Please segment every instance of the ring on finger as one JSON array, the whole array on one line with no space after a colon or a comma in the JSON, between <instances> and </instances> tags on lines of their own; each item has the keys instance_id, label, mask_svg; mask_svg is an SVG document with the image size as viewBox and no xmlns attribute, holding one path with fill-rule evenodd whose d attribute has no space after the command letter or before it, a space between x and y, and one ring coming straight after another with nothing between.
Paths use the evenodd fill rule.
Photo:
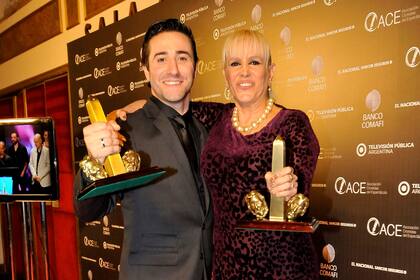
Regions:
<instances>
[{"instance_id":1,"label":"ring on finger","mask_svg":"<svg viewBox=\"0 0 420 280\"><path fill-rule=\"evenodd\" d=\"M103 148L107 147L106 146L105 143L104 138L100 138L101 143Z\"/></svg>"},{"instance_id":2,"label":"ring on finger","mask_svg":"<svg viewBox=\"0 0 420 280\"><path fill-rule=\"evenodd\" d=\"M275 174L271 177L271 179L270 180L272 184L273 184L277 177Z\"/></svg>"}]
</instances>

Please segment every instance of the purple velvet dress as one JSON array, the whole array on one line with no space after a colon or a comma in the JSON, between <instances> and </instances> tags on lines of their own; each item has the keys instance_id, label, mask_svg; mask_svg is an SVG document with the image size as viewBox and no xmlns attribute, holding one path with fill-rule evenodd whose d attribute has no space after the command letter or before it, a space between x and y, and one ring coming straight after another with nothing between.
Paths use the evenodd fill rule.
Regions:
<instances>
[{"instance_id":1,"label":"purple velvet dress","mask_svg":"<svg viewBox=\"0 0 420 280\"><path fill-rule=\"evenodd\" d=\"M243 136L233 128L231 123L232 105L218 106L210 104L197 106L200 110L193 110L196 117L211 128L207 142L201 154L201 171L211 195L214 214L214 232L213 279L319 279L319 266L311 235L304 233L238 230L234 227L240 219L253 217L244 201L245 195L252 190L257 190L266 197L269 204L269 195L264 177L266 172L271 171L272 149L272 143L278 135L282 136L286 143L286 164L293 167L298 178L298 192L303 193L308 196L312 178L319 152L319 145L306 115L300 111L283 108L262 130L250 135Z\"/></svg>"}]
</instances>

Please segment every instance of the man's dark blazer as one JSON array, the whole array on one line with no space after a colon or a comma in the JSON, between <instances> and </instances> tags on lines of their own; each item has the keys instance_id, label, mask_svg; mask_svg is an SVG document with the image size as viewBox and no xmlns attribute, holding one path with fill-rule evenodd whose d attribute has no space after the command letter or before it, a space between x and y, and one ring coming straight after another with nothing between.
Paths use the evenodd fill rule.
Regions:
<instances>
[{"instance_id":1,"label":"man's dark blazer","mask_svg":"<svg viewBox=\"0 0 420 280\"><path fill-rule=\"evenodd\" d=\"M206 206L204 212L201 206L193 175L186 155L172 124L153 102L148 102L143 109L129 115L121 130L127 133L132 148L141 154L142 165L158 166L167 170L167 176L151 185L134 189L123 194L122 203L122 209L124 220L124 238L120 266L120 279L127 280L136 279L202 279L204 273L207 279L211 272L212 216L209 194L205 189ZM107 197L79 202L75 201L76 212L82 221L97 219L110 211L115 203L115 198ZM204 144L207 136L206 129L195 119L193 119L200 131L200 151ZM75 195L80 187L80 175L77 174L75 184Z\"/></svg>"}]
</instances>

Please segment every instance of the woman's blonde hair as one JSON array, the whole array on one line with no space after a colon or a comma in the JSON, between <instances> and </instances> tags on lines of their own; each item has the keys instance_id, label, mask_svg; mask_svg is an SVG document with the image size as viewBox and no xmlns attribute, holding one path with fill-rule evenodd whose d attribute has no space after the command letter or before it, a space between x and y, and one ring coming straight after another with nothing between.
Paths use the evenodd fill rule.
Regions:
<instances>
[{"instance_id":1,"label":"woman's blonde hair","mask_svg":"<svg viewBox=\"0 0 420 280\"><path fill-rule=\"evenodd\" d=\"M268 43L260 32L248 30L244 29L245 30L239 30L228 36L225 41L223 49L222 59L224 67L226 67L227 59L230 54L231 54L233 49L240 48L245 48L243 49L249 48L262 49L263 53L263 56L266 67L271 66L271 54L270 47Z\"/></svg>"}]
</instances>

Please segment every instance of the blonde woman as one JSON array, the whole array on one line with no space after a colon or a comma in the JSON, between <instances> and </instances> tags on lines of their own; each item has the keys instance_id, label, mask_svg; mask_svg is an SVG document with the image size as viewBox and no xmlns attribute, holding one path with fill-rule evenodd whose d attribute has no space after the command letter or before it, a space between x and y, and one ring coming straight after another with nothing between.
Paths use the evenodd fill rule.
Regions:
<instances>
[{"instance_id":1,"label":"blonde woman","mask_svg":"<svg viewBox=\"0 0 420 280\"><path fill-rule=\"evenodd\" d=\"M270 97L271 85L275 68L271 61L270 48L260 33L247 30L242 30L233 34L226 40L223 52L224 72L228 91L235 105L224 105L222 109L214 104L193 104L195 115L211 128L206 144L201 155L201 173L211 194L214 214L213 242L214 246L213 261L213 279L318 279L318 265L311 234L267 231L251 231L234 229L238 221L251 215L243 198L252 190L256 190L268 198L269 193L288 199L298 192L308 195L319 151L318 141L305 114L300 111L288 109L275 103ZM286 141L286 167L275 174L271 174L272 143L279 134Z\"/></svg>"}]
</instances>

